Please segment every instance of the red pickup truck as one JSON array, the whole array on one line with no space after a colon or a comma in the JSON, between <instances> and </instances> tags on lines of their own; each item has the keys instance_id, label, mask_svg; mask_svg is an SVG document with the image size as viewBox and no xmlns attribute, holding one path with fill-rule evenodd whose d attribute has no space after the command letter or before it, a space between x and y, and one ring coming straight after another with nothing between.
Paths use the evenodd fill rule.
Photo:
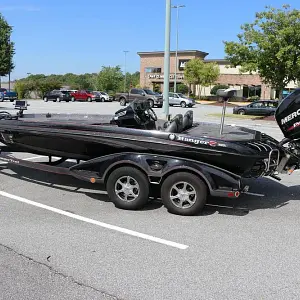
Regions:
<instances>
[{"instance_id":1,"label":"red pickup truck","mask_svg":"<svg viewBox=\"0 0 300 300\"><path fill-rule=\"evenodd\" d=\"M69 95L71 95L71 101L89 101L87 102L96 101L100 101L100 95L96 94L98 93L88 91L86 90L78 90L80 91L73 92Z\"/></svg>"}]
</instances>

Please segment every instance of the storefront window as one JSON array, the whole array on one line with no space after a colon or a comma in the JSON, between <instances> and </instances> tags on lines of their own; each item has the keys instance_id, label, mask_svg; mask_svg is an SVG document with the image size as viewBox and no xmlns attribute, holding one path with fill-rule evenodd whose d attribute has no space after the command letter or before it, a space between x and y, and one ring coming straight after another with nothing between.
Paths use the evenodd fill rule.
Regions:
<instances>
[{"instance_id":1,"label":"storefront window","mask_svg":"<svg viewBox=\"0 0 300 300\"><path fill-rule=\"evenodd\" d=\"M161 68L153 67L146 67L145 69L145 73L161 73Z\"/></svg>"},{"instance_id":2,"label":"storefront window","mask_svg":"<svg viewBox=\"0 0 300 300\"><path fill-rule=\"evenodd\" d=\"M243 97L247 98L254 97L259 97L260 99L261 95L261 87L260 85L258 86L244 86L243 89Z\"/></svg>"}]
</instances>

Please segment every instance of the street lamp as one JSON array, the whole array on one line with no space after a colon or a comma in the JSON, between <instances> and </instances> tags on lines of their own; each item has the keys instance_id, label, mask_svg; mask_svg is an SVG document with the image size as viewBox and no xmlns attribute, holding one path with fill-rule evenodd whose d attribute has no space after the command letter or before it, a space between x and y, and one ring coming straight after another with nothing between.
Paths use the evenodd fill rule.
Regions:
<instances>
[{"instance_id":1,"label":"street lamp","mask_svg":"<svg viewBox=\"0 0 300 300\"><path fill-rule=\"evenodd\" d=\"M9 67L8 82L9 80L8 85L8 89L10 93L11 87L11 58L12 60L11 51L11 33L10 31L9 38L9 55L10 59L9 63ZM15 26L10 26L11 31L12 29Z\"/></svg>"},{"instance_id":2,"label":"street lamp","mask_svg":"<svg viewBox=\"0 0 300 300\"><path fill-rule=\"evenodd\" d=\"M178 47L179 29L179 8L183 8L186 6L184 5L175 5L171 7L177 9L176 28L177 26L176 33L176 46L175 63L175 69L174 86L174 91L176 94L177 86L177 77L178 59Z\"/></svg>"},{"instance_id":3,"label":"street lamp","mask_svg":"<svg viewBox=\"0 0 300 300\"><path fill-rule=\"evenodd\" d=\"M165 27L165 39L164 60L164 80L163 99L164 97L163 105L163 109L167 119L169 119L169 86L170 66L170 33L171 13L171 0L166 0L166 6Z\"/></svg>"},{"instance_id":4,"label":"street lamp","mask_svg":"<svg viewBox=\"0 0 300 300\"><path fill-rule=\"evenodd\" d=\"M125 58L124 73L125 73L124 86L124 92L126 92L126 80L127 82L126 78L127 80L126 73L126 58L128 52L130 52L126 50L122 51L124 52Z\"/></svg>"}]
</instances>

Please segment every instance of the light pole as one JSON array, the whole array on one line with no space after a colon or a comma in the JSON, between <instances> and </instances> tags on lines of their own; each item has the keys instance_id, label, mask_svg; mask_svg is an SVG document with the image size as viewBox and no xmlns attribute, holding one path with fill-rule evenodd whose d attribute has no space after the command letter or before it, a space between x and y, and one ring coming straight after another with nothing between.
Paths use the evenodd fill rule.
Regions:
<instances>
[{"instance_id":1,"label":"light pole","mask_svg":"<svg viewBox=\"0 0 300 300\"><path fill-rule=\"evenodd\" d=\"M167 119L169 118L169 86L170 66L170 33L171 13L171 0L166 0L166 6L165 27L165 39L164 60L164 82L163 97L164 99L163 104L163 109Z\"/></svg>"},{"instance_id":2,"label":"light pole","mask_svg":"<svg viewBox=\"0 0 300 300\"><path fill-rule=\"evenodd\" d=\"M10 56L9 63L9 67L8 82L9 80L8 85L8 89L10 93L11 87L11 62L12 58L11 53L11 32L9 34L9 58ZM13 26L10 26L11 31L12 30Z\"/></svg>"},{"instance_id":3,"label":"light pole","mask_svg":"<svg viewBox=\"0 0 300 300\"><path fill-rule=\"evenodd\" d=\"M126 80L127 82L126 78L127 79L126 75L127 77L126 72L126 58L128 52L130 52L126 50L122 51L124 52L125 58L124 73L125 73L124 86L124 92L126 92Z\"/></svg>"},{"instance_id":4,"label":"light pole","mask_svg":"<svg viewBox=\"0 0 300 300\"><path fill-rule=\"evenodd\" d=\"M178 59L178 49L179 31L179 8L183 8L186 6L184 5L175 5L171 7L177 9L176 28L177 26L176 33L176 46L175 63L175 68L174 85L174 91L176 94L177 86L177 77Z\"/></svg>"}]
</instances>

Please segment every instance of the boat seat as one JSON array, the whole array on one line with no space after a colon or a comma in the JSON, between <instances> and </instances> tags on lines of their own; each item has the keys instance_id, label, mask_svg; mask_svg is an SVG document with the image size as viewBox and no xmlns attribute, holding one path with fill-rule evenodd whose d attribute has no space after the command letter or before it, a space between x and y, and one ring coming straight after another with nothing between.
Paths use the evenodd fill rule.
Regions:
<instances>
[{"instance_id":1,"label":"boat seat","mask_svg":"<svg viewBox=\"0 0 300 300\"><path fill-rule=\"evenodd\" d=\"M190 110L186 112L183 118L183 130L186 130L192 127L193 123L193 112L194 111Z\"/></svg>"},{"instance_id":2,"label":"boat seat","mask_svg":"<svg viewBox=\"0 0 300 300\"><path fill-rule=\"evenodd\" d=\"M177 114L171 121L167 122L164 124L165 130L166 132L179 133L183 131L183 115L181 114Z\"/></svg>"}]
</instances>

